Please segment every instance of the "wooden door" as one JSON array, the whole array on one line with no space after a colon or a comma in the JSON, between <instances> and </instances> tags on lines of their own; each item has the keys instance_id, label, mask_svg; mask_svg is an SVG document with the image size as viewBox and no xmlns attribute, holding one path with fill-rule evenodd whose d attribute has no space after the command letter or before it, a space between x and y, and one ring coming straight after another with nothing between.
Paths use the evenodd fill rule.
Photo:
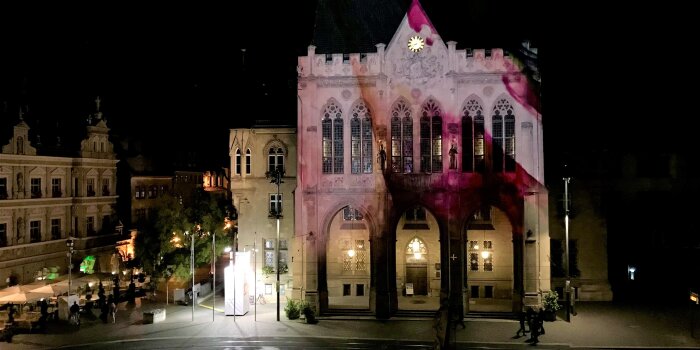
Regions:
<instances>
[{"instance_id":1,"label":"wooden door","mask_svg":"<svg viewBox=\"0 0 700 350\"><path fill-rule=\"evenodd\" d=\"M413 283L414 291L414 295L427 295L428 289L427 269L427 265L423 264L411 264L406 266L406 283Z\"/></svg>"}]
</instances>

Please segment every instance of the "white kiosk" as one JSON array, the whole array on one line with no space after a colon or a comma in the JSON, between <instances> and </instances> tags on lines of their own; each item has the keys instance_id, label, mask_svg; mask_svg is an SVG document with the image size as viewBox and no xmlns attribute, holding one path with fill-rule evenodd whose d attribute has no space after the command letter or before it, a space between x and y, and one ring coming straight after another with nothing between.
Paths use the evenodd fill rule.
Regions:
<instances>
[{"instance_id":1,"label":"white kiosk","mask_svg":"<svg viewBox=\"0 0 700 350\"><path fill-rule=\"evenodd\" d=\"M245 315L249 310L249 283L248 279L252 276L251 266L250 262L251 256L250 252L236 252L235 265L230 265L225 268L225 315L237 315L235 316Z\"/></svg>"}]
</instances>

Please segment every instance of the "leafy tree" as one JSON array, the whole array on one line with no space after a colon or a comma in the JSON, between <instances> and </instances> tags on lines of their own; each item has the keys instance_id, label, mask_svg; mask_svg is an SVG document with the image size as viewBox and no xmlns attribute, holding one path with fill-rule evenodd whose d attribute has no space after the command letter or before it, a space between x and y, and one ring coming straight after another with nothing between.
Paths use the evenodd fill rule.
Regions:
<instances>
[{"instance_id":1,"label":"leafy tree","mask_svg":"<svg viewBox=\"0 0 700 350\"><path fill-rule=\"evenodd\" d=\"M173 277L181 279L190 278L190 256L191 234L195 234L195 266L207 265L211 263L212 252L211 241L211 234L216 234L216 255L220 255L224 247L231 244L230 232L224 228L224 221L227 205L225 199L212 196L200 189L193 197L192 205L188 207L183 206L175 196L167 195L160 198L155 211L155 215L152 215L153 221L145 225L143 229L137 236L135 242L135 254L144 270L152 275L161 275L168 276L171 272ZM166 271L166 266L172 266L172 271Z\"/></svg>"}]
</instances>

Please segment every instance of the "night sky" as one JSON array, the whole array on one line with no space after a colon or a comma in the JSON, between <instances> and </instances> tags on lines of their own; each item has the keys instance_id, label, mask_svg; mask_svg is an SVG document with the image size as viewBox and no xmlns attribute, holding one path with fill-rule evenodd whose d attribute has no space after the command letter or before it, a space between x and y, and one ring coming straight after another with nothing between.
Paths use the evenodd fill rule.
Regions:
<instances>
[{"instance_id":1,"label":"night sky","mask_svg":"<svg viewBox=\"0 0 700 350\"><path fill-rule=\"evenodd\" d=\"M104 114L115 134L141 138L156 145L171 141L181 148L210 146L221 150L218 156L225 157L227 128L245 126L253 119L295 120L295 73L296 57L305 53L313 35L315 0L302 0L271 5L266 2L220 7L211 5L125 6L95 6L76 8L2 9L3 62L0 66L0 98L4 123L16 116L19 103L29 107L28 120L41 120L44 125L84 119L94 108L94 98L101 95ZM459 48L504 47L528 38L539 47L543 82L542 97L546 139L545 147L560 150L587 148L592 135L602 148L628 147L636 143L647 147L658 128L654 124L660 110L676 110L676 105L665 100L671 92L665 74L683 66L683 51L677 47L687 40L682 28L649 26L648 16L663 16L663 10L636 9L634 17L619 9L602 8L594 4L543 8L544 4L513 1L472 1L456 4L452 1L425 1L421 2L444 40L457 40ZM247 48L244 68L241 48ZM276 108L262 110L257 103ZM625 25L619 26L620 15L624 17ZM407 0L387 0L402 3ZM663 39L649 39L655 35Z\"/></svg>"}]
</instances>

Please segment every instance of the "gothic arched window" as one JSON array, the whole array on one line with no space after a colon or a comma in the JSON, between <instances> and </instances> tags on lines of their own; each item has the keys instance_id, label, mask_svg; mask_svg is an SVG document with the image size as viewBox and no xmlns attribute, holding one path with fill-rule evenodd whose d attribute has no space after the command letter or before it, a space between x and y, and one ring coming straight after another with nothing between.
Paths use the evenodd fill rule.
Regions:
<instances>
[{"instance_id":1,"label":"gothic arched window","mask_svg":"<svg viewBox=\"0 0 700 350\"><path fill-rule=\"evenodd\" d=\"M420 123L420 138L421 168L421 172L442 172L442 114L439 106L435 100L431 98L422 105L422 115Z\"/></svg>"},{"instance_id":2,"label":"gothic arched window","mask_svg":"<svg viewBox=\"0 0 700 350\"><path fill-rule=\"evenodd\" d=\"M462 156L462 168L463 172L476 172L483 173L484 169L485 146L484 139L484 124L483 109L477 100L471 99L465 103L462 109L462 145L463 149Z\"/></svg>"},{"instance_id":3,"label":"gothic arched window","mask_svg":"<svg viewBox=\"0 0 700 350\"><path fill-rule=\"evenodd\" d=\"M240 149L236 149L235 154L235 163L234 165L235 169L235 173L236 175L240 175L241 173L241 153Z\"/></svg>"},{"instance_id":4,"label":"gothic arched window","mask_svg":"<svg viewBox=\"0 0 700 350\"><path fill-rule=\"evenodd\" d=\"M331 98L325 107L322 116L322 172L325 174L339 174L343 173L343 127L342 110L336 100Z\"/></svg>"},{"instance_id":5,"label":"gothic arched window","mask_svg":"<svg viewBox=\"0 0 700 350\"><path fill-rule=\"evenodd\" d=\"M399 172L409 173L413 172L413 133L412 118L410 108L408 104L405 100L401 99L393 105L391 115L391 161L392 171Z\"/></svg>"},{"instance_id":6,"label":"gothic arched window","mask_svg":"<svg viewBox=\"0 0 700 350\"><path fill-rule=\"evenodd\" d=\"M361 100L354 105L351 114L351 172L355 174L372 172L372 133L371 112L366 105L364 101Z\"/></svg>"},{"instance_id":7,"label":"gothic arched window","mask_svg":"<svg viewBox=\"0 0 700 350\"><path fill-rule=\"evenodd\" d=\"M507 99L503 98L497 100L496 104L493 109L493 172L515 172L515 117L513 114L513 106Z\"/></svg>"},{"instance_id":8,"label":"gothic arched window","mask_svg":"<svg viewBox=\"0 0 700 350\"><path fill-rule=\"evenodd\" d=\"M245 159L245 173L248 175L252 174L251 173L251 150L249 149L246 150Z\"/></svg>"}]
</instances>

